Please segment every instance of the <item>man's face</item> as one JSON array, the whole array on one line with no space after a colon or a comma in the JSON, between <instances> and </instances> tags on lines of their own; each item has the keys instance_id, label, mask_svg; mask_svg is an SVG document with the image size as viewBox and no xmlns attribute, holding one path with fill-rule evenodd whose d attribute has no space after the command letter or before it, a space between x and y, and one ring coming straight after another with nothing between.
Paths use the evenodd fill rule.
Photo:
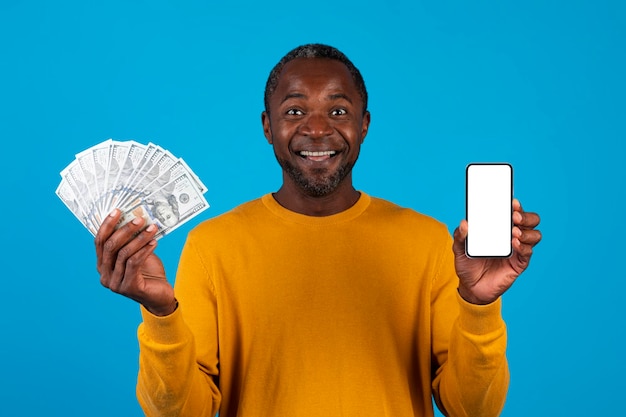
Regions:
<instances>
[{"instance_id":1,"label":"man's face","mask_svg":"<svg viewBox=\"0 0 626 417\"><path fill-rule=\"evenodd\" d=\"M285 182L291 182L306 194L314 197L330 195L346 178L351 182L351 170L359 155L360 147L367 132L370 118L369 113L364 114L362 101L357 88L346 66L339 61L320 58L298 58L286 64L282 72L276 89L269 101L269 114L264 112L262 118L265 135L269 143L273 145L277 159L283 169Z\"/></svg>"}]
</instances>

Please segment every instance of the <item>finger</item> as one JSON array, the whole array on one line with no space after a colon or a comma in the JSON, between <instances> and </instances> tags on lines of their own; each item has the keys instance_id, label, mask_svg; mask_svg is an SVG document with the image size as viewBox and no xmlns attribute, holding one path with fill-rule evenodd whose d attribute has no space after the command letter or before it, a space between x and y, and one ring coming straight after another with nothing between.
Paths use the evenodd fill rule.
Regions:
<instances>
[{"instance_id":1,"label":"finger","mask_svg":"<svg viewBox=\"0 0 626 417\"><path fill-rule=\"evenodd\" d=\"M533 247L534 245L522 243L518 238L514 238L512 242L514 251L517 255L519 259L524 265L526 267L532 255L533 251Z\"/></svg>"},{"instance_id":2,"label":"finger","mask_svg":"<svg viewBox=\"0 0 626 417\"><path fill-rule=\"evenodd\" d=\"M540 218L537 213L529 212L524 211L519 200L514 198L512 202L514 214L513 215L514 224L532 228L537 226L540 222Z\"/></svg>"},{"instance_id":3,"label":"finger","mask_svg":"<svg viewBox=\"0 0 626 417\"><path fill-rule=\"evenodd\" d=\"M540 217L537 213L529 212L523 212L515 211L513 215L513 220L515 225L521 228L532 229L539 225L540 221Z\"/></svg>"},{"instance_id":4,"label":"finger","mask_svg":"<svg viewBox=\"0 0 626 417\"><path fill-rule=\"evenodd\" d=\"M156 241L153 239L158 229L154 224L147 226L143 231L135 231L128 242L118 250L116 257L114 271L109 282L109 288L118 293L125 280L133 280L139 273L143 261L137 267L137 254L141 252L148 245L152 251ZM141 227L144 222L142 218L137 218L129 223L137 227ZM126 225L119 229L126 229ZM130 231L135 230L131 226Z\"/></svg>"},{"instance_id":5,"label":"finger","mask_svg":"<svg viewBox=\"0 0 626 417\"><path fill-rule=\"evenodd\" d=\"M540 231L535 229L521 229L516 226L513 230L513 236L519 240L523 244L528 244L534 246L542 240L542 235Z\"/></svg>"},{"instance_id":6,"label":"finger","mask_svg":"<svg viewBox=\"0 0 626 417\"><path fill-rule=\"evenodd\" d=\"M102 261L103 253L103 247L105 243L115 229L115 226L119 220L121 212L117 209L112 210L108 216L106 216L99 229L95 237L94 242L96 251L97 263L97 267L99 270Z\"/></svg>"},{"instance_id":7,"label":"finger","mask_svg":"<svg viewBox=\"0 0 626 417\"><path fill-rule=\"evenodd\" d=\"M158 230L157 225L151 224L145 228L145 229L138 233L125 245L119 250L116 263L122 268L122 263L127 270L130 268L129 272L136 272L133 268L135 260L131 261L137 253L147 246L153 247L156 243L154 236Z\"/></svg>"},{"instance_id":8,"label":"finger","mask_svg":"<svg viewBox=\"0 0 626 417\"><path fill-rule=\"evenodd\" d=\"M122 279L125 267L125 258L133 253L122 254L120 258L120 250L140 231L143 226L144 222L143 218L138 217L113 232L103 243L98 242L101 247L101 255L98 262L98 270L101 276L101 283L106 287L110 287L111 283ZM110 220L106 227L108 229L118 215L114 215ZM102 236L107 236L109 232L105 230ZM115 229L116 222L113 226Z\"/></svg>"},{"instance_id":9,"label":"finger","mask_svg":"<svg viewBox=\"0 0 626 417\"><path fill-rule=\"evenodd\" d=\"M148 242L134 253L126 262L126 273L116 289L117 291L134 299L142 303L143 283L145 278L143 273L141 271L147 259L155 250L157 243L155 239L149 238Z\"/></svg>"}]
</instances>

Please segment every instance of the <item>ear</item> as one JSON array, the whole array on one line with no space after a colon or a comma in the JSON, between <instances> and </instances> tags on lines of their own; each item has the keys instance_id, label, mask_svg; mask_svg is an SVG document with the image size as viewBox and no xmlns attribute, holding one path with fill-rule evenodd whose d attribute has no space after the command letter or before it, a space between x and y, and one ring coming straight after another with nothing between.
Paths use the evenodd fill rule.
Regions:
<instances>
[{"instance_id":1,"label":"ear","mask_svg":"<svg viewBox=\"0 0 626 417\"><path fill-rule=\"evenodd\" d=\"M263 111L261 115L263 129L265 138L270 145L273 144L272 132L271 131L270 119L269 114L265 111Z\"/></svg>"},{"instance_id":2,"label":"ear","mask_svg":"<svg viewBox=\"0 0 626 417\"><path fill-rule=\"evenodd\" d=\"M363 114L362 124L361 129L362 127L361 134L361 144L363 143L368 132L369 127L371 119L370 111L366 111L364 115Z\"/></svg>"}]
</instances>

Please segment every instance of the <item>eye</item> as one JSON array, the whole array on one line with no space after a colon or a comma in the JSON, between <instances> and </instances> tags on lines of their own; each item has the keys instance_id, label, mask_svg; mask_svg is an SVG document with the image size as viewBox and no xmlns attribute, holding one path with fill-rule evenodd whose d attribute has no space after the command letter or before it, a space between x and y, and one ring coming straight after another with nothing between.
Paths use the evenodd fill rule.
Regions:
<instances>
[{"instance_id":1,"label":"eye","mask_svg":"<svg viewBox=\"0 0 626 417\"><path fill-rule=\"evenodd\" d=\"M300 110L296 108L291 108L286 111L286 114L292 116L296 116L303 115L303 112Z\"/></svg>"},{"instance_id":2,"label":"eye","mask_svg":"<svg viewBox=\"0 0 626 417\"><path fill-rule=\"evenodd\" d=\"M342 116L347 114L347 110L344 108L338 108L331 111L331 115L336 116Z\"/></svg>"}]
</instances>

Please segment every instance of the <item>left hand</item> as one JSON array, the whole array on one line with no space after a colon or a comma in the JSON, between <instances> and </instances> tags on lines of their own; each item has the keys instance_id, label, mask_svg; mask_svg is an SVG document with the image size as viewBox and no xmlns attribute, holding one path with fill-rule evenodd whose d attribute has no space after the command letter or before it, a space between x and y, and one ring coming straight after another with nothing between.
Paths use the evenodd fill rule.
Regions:
<instances>
[{"instance_id":1,"label":"left hand","mask_svg":"<svg viewBox=\"0 0 626 417\"><path fill-rule=\"evenodd\" d=\"M468 225L466 220L462 220L453 235L454 239L453 248L456 272L459 279L459 294L467 301L474 304L488 304L493 302L509 289L520 274L528 267L534 246L541 240L541 232L534 228L541 222L538 214L530 212L524 212L519 201L514 198L513 203L513 223L512 238L513 254L507 258L468 258L465 253L465 242L467 235Z\"/></svg>"}]
</instances>

